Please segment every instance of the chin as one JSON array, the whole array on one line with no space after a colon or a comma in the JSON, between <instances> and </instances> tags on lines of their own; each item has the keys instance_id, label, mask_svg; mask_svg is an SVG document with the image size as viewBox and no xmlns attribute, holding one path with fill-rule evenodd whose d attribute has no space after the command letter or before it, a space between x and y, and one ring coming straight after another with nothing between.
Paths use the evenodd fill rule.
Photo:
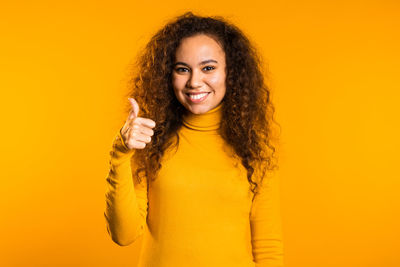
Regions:
<instances>
[{"instance_id":1,"label":"chin","mask_svg":"<svg viewBox=\"0 0 400 267\"><path fill-rule=\"evenodd\" d=\"M203 114L209 111L210 110L212 109L208 107L203 107L197 106L199 107L192 107L189 109L188 110L192 113L198 115Z\"/></svg>"}]
</instances>

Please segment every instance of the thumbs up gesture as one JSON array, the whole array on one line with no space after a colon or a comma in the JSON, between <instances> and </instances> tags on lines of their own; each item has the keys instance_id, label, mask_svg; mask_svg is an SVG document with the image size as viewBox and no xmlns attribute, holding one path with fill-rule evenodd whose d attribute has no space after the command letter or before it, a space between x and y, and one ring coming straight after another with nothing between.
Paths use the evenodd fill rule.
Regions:
<instances>
[{"instance_id":1,"label":"thumbs up gesture","mask_svg":"<svg viewBox=\"0 0 400 267\"><path fill-rule=\"evenodd\" d=\"M154 128L156 124L153 120L146 118L138 117L139 109L138 103L132 98L128 98L132 105L132 108L124 125L121 131L121 135L126 146L130 149L141 149L145 148L146 144L151 141L151 137L155 132L151 129Z\"/></svg>"}]
</instances>

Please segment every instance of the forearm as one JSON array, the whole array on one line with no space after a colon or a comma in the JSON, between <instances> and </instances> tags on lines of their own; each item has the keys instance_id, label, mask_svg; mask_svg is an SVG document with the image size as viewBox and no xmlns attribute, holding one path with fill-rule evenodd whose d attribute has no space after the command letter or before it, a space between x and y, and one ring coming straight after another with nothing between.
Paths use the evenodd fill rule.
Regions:
<instances>
[{"instance_id":1,"label":"forearm","mask_svg":"<svg viewBox=\"0 0 400 267\"><path fill-rule=\"evenodd\" d=\"M131 244L142 232L144 225L143 213L141 213L132 177L132 173L130 160L134 152L133 150L128 150L124 145L119 134L118 134L114 140L110 156L110 165L109 172L106 179L106 192L105 196L106 200L106 205L104 214L106 221L107 230L113 241L122 246Z\"/></svg>"}]
</instances>

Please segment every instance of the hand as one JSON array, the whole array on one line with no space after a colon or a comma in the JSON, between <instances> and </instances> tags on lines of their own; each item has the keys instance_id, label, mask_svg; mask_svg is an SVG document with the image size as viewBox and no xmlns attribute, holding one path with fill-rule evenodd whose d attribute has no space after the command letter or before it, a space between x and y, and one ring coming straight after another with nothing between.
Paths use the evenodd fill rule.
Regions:
<instances>
[{"instance_id":1,"label":"hand","mask_svg":"<svg viewBox=\"0 0 400 267\"><path fill-rule=\"evenodd\" d=\"M155 132L151 129L154 128L156 124L153 120L146 118L138 117L139 107L136 101L132 98L128 98L132 105L132 109L129 114L125 124L121 130L121 135L126 146L130 149L141 149L145 148L146 144L151 141L151 137Z\"/></svg>"}]
</instances>

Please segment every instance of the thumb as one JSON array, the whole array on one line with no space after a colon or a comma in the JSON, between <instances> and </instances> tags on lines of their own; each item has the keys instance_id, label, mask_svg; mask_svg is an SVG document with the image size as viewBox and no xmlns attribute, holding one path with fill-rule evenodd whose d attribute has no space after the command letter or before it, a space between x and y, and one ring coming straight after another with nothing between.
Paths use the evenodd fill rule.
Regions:
<instances>
[{"instance_id":1,"label":"thumb","mask_svg":"<svg viewBox=\"0 0 400 267\"><path fill-rule=\"evenodd\" d=\"M135 99L131 98L128 98L132 105L132 107L133 115L132 113L133 118L139 117L138 116L139 110L139 106Z\"/></svg>"}]
</instances>

